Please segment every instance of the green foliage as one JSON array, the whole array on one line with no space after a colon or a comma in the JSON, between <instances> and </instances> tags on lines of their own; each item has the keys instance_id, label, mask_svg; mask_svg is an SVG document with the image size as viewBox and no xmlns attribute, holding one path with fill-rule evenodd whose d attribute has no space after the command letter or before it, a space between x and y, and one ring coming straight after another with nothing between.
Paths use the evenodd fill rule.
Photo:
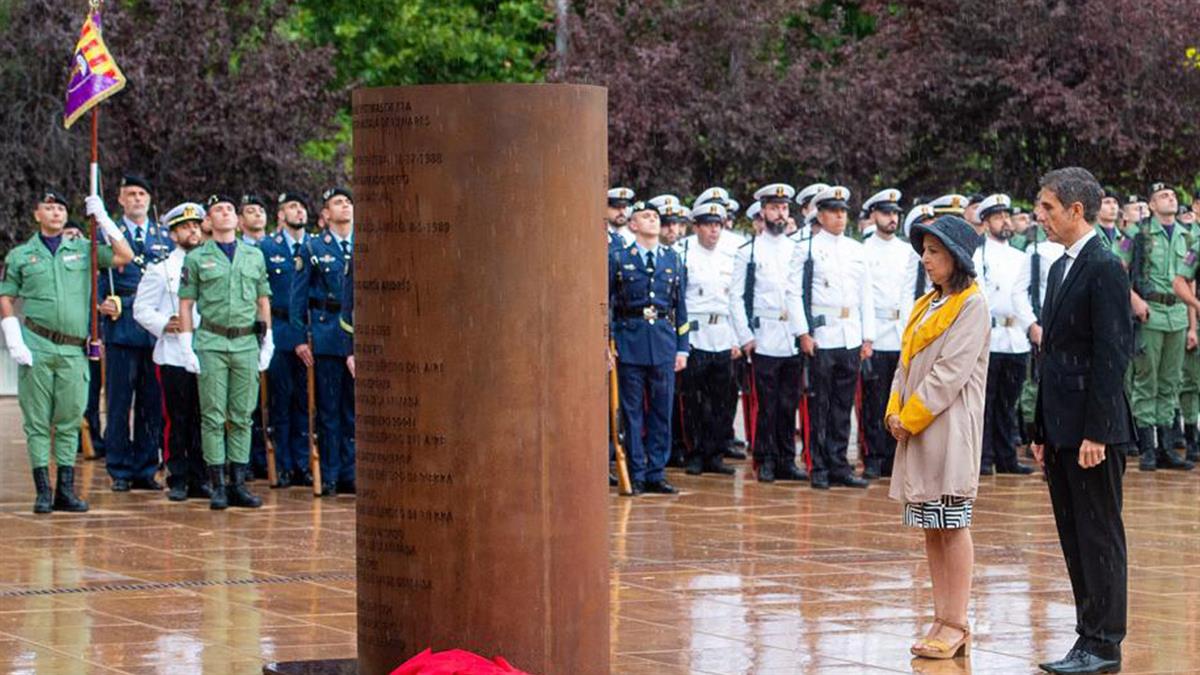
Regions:
<instances>
[{"instance_id":1,"label":"green foliage","mask_svg":"<svg viewBox=\"0 0 1200 675\"><path fill-rule=\"evenodd\" d=\"M553 17L542 0L300 0L283 31L290 36L315 45L329 45L336 49L338 84L352 86L385 86L461 82L532 82L542 79L546 49L552 42L550 31Z\"/></svg>"}]
</instances>

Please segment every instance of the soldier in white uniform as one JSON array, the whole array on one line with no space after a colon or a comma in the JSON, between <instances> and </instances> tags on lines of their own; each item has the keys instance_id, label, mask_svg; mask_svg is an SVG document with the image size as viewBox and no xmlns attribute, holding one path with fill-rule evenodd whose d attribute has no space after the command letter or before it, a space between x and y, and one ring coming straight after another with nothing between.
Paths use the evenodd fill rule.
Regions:
<instances>
[{"instance_id":1,"label":"soldier in white uniform","mask_svg":"<svg viewBox=\"0 0 1200 675\"><path fill-rule=\"evenodd\" d=\"M863 244L871 275L872 295L876 321L876 331L872 355L864 364L862 375L862 421L865 441L863 477L869 479L890 476L896 443L885 427L884 417L893 377L899 360L902 336L907 321L912 295L898 281L904 279L915 252L912 246L898 236L901 191L895 189L887 189L877 193L864 202L863 208L867 213L873 233Z\"/></svg>"},{"instance_id":2,"label":"soldier in white uniform","mask_svg":"<svg viewBox=\"0 0 1200 675\"><path fill-rule=\"evenodd\" d=\"M607 208L605 220L609 248L624 248L632 244L635 238L628 226L628 221L631 214L630 207L635 197L635 193L632 189L625 187L616 187L607 192Z\"/></svg>"},{"instance_id":3,"label":"soldier in white uniform","mask_svg":"<svg viewBox=\"0 0 1200 675\"><path fill-rule=\"evenodd\" d=\"M848 188L837 186L824 189L814 197L819 225L810 238L796 246L791 265L792 282L789 290L802 305L800 348L810 359L811 395L809 409L811 432L812 488L827 489L833 484L851 487L866 487L868 482L856 476L847 459L851 416L862 361L871 358L876 322L870 269L863 245L845 235L850 194Z\"/></svg>"},{"instance_id":4,"label":"soldier in white uniform","mask_svg":"<svg viewBox=\"0 0 1200 675\"><path fill-rule=\"evenodd\" d=\"M902 308L902 315L907 319L916 301L932 289L931 285L928 281L919 255L913 250L910 255L903 284L905 303ZM920 204L911 209L905 218L903 229L905 238L909 239L913 224L931 224L937 217L932 206L928 204Z\"/></svg>"},{"instance_id":5,"label":"soldier in white uniform","mask_svg":"<svg viewBox=\"0 0 1200 675\"><path fill-rule=\"evenodd\" d=\"M811 232L816 222L817 209L813 199L817 194L829 188L827 184L818 182L809 185L800 190L795 199L796 203L800 208L800 214L798 220L799 231L803 237L807 237Z\"/></svg>"},{"instance_id":6,"label":"soldier in white uniform","mask_svg":"<svg viewBox=\"0 0 1200 675\"><path fill-rule=\"evenodd\" d=\"M689 333L691 350L688 366L682 373L681 411L687 447L686 470L688 474L714 473L732 476L734 469L724 465L722 459L728 448L728 435L733 425L733 410L728 406L729 393L733 388L733 358L741 356L730 316L730 290L735 260L717 247L727 213L720 203L710 202L700 206L692 214L696 235L685 243L682 254L687 280L685 295L692 329Z\"/></svg>"},{"instance_id":7,"label":"soldier in white uniform","mask_svg":"<svg viewBox=\"0 0 1200 675\"><path fill-rule=\"evenodd\" d=\"M980 469L981 475L990 475L994 472L1021 474L1032 473L1032 468L1019 462L1016 451L1018 437L1017 404L1028 367L1030 344L1026 331L1032 311L1028 295L1015 292L1022 267L1026 264L1025 254L1010 246L1008 242L1013 233L1011 221L1011 199L1005 194L992 194L980 204L979 214L986 236L981 253L979 282L986 296L992 319L990 355L986 390L983 445Z\"/></svg>"},{"instance_id":8,"label":"soldier in white uniform","mask_svg":"<svg viewBox=\"0 0 1200 675\"><path fill-rule=\"evenodd\" d=\"M738 342L749 359L758 400L753 449L757 479L761 482L780 480L808 480L808 474L795 465L795 423L800 394L801 362L797 351L796 338L807 331L798 297L789 291L791 263L795 242L784 234L791 200L796 192L786 184L770 184L754 194L760 205L765 231L739 248L735 261L730 293L730 309Z\"/></svg>"}]
</instances>

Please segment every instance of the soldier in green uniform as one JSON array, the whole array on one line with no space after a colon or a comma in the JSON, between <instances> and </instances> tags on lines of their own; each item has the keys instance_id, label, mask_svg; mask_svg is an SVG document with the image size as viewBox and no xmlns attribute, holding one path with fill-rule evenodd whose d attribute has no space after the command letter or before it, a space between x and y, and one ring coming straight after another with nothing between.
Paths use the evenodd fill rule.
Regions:
<instances>
[{"instance_id":1,"label":"soldier in green uniform","mask_svg":"<svg viewBox=\"0 0 1200 675\"><path fill-rule=\"evenodd\" d=\"M1200 338L1197 333L1197 315L1195 307L1188 306L1188 329L1185 349L1179 405L1183 430L1183 445L1186 449L1186 459L1194 463L1200 460L1200 447L1197 424L1200 419ZM1176 285L1183 283L1188 291L1193 291L1194 271L1200 245L1200 226L1192 209L1192 204L1180 204L1177 215L1180 226L1188 228L1192 245L1175 281ZM1176 294L1186 299L1186 293L1176 287Z\"/></svg>"},{"instance_id":2,"label":"soldier in green uniform","mask_svg":"<svg viewBox=\"0 0 1200 675\"><path fill-rule=\"evenodd\" d=\"M1131 298L1132 310L1138 324L1137 351L1133 363L1132 406L1137 428L1141 471L1153 471L1158 467L1191 470L1195 465L1176 456L1171 452L1174 441L1173 426L1179 395L1188 323L1187 308L1174 292L1174 281L1189 250L1189 234L1176 223L1177 200L1174 189L1162 182L1151 185L1149 207L1153 215L1139 224L1130 252L1126 257L1130 271L1132 286Z\"/></svg>"},{"instance_id":3,"label":"soldier in green uniform","mask_svg":"<svg viewBox=\"0 0 1200 675\"><path fill-rule=\"evenodd\" d=\"M251 420L258 392L257 372L267 369L274 350L269 302L270 294L264 257L258 248L237 239L237 206L232 198L216 194L207 200L207 217L213 237L188 253L185 259L179 293L180 340L187 370L197 372L201 417L201 443L212 492L210 509L219 510L231 505L256 509L262 502L245 487L251 444ZM193 340L192 307L198 308L200 324ZM230 464L230 482L225 484L225 462Z\"/></svg>"},{"instance_id":4,"label":"soldier in green uniform","mask_svg":"<svg viewBox=\"0 0 1200 675\"><path fill-rule=\"evenodd\" d=\"M44 192L32 213L40 231L8 253L0 270L0 324L11 356L18 365L18 396L37 496L33 511L40 514L52 511L86 512L89 505L74 494L74 466L81 422L86 406L90 373L85 352L92 301L92 270L89 239L63 237L68 211L67 199L55 191ZM127 264L133 259L132 248L107 214L101 198L93 196L87 199L87 213L93 216L111 244L98 247L98 263L102 268ZM52 494L48 469L52 434L57 471L57 490ZM14 311L14 299L21 299L25 320L23 328Z\"/></svg>"},{"instance_id":5,"label":"soldier in green uniform","mask_svg":"<svg viewBox=\"0 0 1200 675\"><path fill-rule=\"evenodd\" d=\"M1120 214L1120 195L1111 188L1105 188L1094 229L1107 248L1120 258L1129 254L1133 242L1132 237L1120 228L1118 221Z\"/></svg>"}]
</instances>

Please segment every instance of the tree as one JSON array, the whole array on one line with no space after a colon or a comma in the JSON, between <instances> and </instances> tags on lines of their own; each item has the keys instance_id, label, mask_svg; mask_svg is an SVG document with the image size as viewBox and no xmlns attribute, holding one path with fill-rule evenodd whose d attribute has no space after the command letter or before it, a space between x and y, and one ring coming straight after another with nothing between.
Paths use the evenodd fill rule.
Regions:
<instances>
[{"instance_id":1,"label":"tree","mask_svg":"<svg viewBox=\"0 0 1200 675\"><path fill-rule=\"evenodd\" d=\"M106 5L104 15L105 40L130 81L125 90L101 106L101 156L107 199L114 208L116 178L124 168L142 173L156 185L158 203L164 207L185 199L200 199L210 191L254 191L269 195L285 188L315 192L347 177L332 166L301 155L304 141L334 132L334 113L346 97L333 83L332 49L303 47L276 30L289 9L282 3L233 2L213 3L196 0L142 0L136 3ZM0 203L0 249L5 250L15 241L29 236L34 195L50 185L66 191L78 208L87 189L88 138L85 120L69 131L62 128L62 101L72 53L83 17L84 3L26 0L13 4L7 25L0 24L0 84L7 96L0 120L7 132L0 140L0 151L7 160L0 168L0 181L7 187Z\"/></svg>"}]
</instances>

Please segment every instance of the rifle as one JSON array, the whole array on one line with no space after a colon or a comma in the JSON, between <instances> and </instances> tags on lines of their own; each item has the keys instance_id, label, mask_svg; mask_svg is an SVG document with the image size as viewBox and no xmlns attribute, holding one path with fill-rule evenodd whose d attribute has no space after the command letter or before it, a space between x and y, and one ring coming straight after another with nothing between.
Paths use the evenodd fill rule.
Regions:
<instances>
[{"instance_id":1,"label":"rifle","mask_svg":"<svg viewBox=\"0 0 1200 675\"><path fill-rule=\"evenodd\" d=\"M755 260L756 236L752 236L750 244L750 255L746 271L745 277L743 301L747 318L747 326L752 330L757 327L754 315L754 293L756 281L756 265Z\"/></svg>"},{"instance_id":2,"label":"rifle","mask_svg":"<svg viewBox=\"0 0 1200 675\"><path fill-rule=\"evenodd\" d=\"M278 483L276 463L276 449L272 439L272 430L270 426L267 377L265 372L259 372L260 398L260 410L267 464L268 482L271 487L277 487Z\"/></svg>"},{"instance_id":3,"label":"rifle","mask_svg":"<svg viewBox=\"0 0 1200 675\"><path fill-rule=\"evenodd\" d=\"M316 414L315 377L315 355L312 355L312 339L310 334L307 340L310 354L314 360L313 365L308 366L306 370L308 414L307 413L309 430L308 435L309 457L310 472L312 476L312 486L314 496L320 496L322 492L322 483Z\"/></svg>"},{"instance_id":4,"label":"rifle","mask_svg":"<svg viewBox=\"0 0 1200 675\"><path fill-rule=\"evenodd\" d=\"M629 474L626 454L620 439L619 388L617 369L615 365L609 372L609 414L610 440L614 447L616 460L619 494L632 495L632 486ZM615 341L610 337L609 347L612 354L616 354Z\"/></svg>"}]
</instances>

